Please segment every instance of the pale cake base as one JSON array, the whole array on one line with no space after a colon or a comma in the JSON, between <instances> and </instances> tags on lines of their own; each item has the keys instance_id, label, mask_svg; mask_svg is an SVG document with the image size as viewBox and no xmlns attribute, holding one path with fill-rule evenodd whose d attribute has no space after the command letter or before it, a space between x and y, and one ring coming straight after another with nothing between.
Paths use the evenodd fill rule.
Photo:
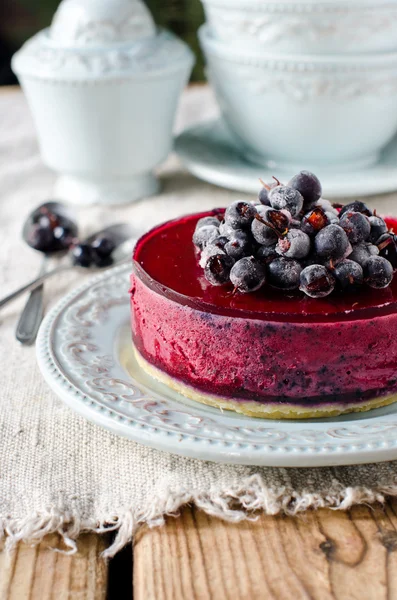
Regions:
<instances>
[{"instance_id":1,"label":"pale cake base","mask_svg":"<svg viewBox=\"0 0 397 600\"><path fill-rule=\"evenodd\" d=\"M198 391L163 372L146 361L134 347L135 356L139 366L149 375L179 393L195 401L223 410L229 410L252 417L271 419L301 419L337 416L348 413L368 411L372 409L386 406L397 401L397 394L389 395L385 397L342 405L328 403L324 406L306 407L301 405L264 403L251 400L234 400L208 394Z\"/></svg>"}]
</instances>

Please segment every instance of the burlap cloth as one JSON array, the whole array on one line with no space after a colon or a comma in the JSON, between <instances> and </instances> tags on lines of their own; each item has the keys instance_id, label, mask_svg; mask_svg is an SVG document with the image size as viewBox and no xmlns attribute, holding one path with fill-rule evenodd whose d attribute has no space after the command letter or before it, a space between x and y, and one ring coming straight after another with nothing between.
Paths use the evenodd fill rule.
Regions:
<instances>
[{"instance_id":1,"label":"burlap cloth","mask_svg":"<svg viewBox=\"0 0 397 600\"><path fill-rule=\"evenodd\" d=\"M24 301L17 301L0 313L0 402L0 527L9 548L20 539L39 540L47 533L59 531L73 552L76 538L82 530L99 531L112 527L119 532L107 553L109 557L130 540L140 524L161 525L166 514L175 513L182 505L191 502L211 514L233 521L242 520L259 509L274 514L283 511L292 515L312 507L328 506L345 509L356 503L383 501L387 494L397 495L397 462L353 467L314 469L281 469L222 465L187 459L154 450L115 436L83 419L64 406L47 387L36 365L34 348L19 347L14 338L15 323ZM39 257L20 241L21 222L32 207L50 197L54 176L43 166L38 153L32 121L22 94L15 91L0 94L0 248L1 296L22 284L39 269ZM125 208L92 208L79 211L79 218L86 229L125 219L134 224L138 233L164 220L195 210L225 205L238 195L200 182L182 170L174 156L161 170L162 194ZM215 104L208 89L198 87L185 92L179 114L177 128L215 114ZM82 280L82 275L73 273L47 283L46 292L49 306ZM397 196L383 196L375 201L380 212L397 204Z\"/></svg>"}]
</instances>

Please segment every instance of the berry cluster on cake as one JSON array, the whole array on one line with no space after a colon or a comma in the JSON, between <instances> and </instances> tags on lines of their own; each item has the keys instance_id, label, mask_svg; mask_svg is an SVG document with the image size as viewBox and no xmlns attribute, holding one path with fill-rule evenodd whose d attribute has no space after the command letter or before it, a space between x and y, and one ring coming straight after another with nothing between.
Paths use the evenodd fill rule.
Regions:
<instances>
[{"instance_id":1,"label":"berry cluster on cake","mask_svg":"<svg viewBox=\"0 0 397 600\"><path fill-rule=\"evenodd\" d=\"M226 208L184 217L161 225L142 237L135 248L131 281L131 307L133 340L138 362L151 375L189 397L203 403L253 416L269 418L295 418L320 417L370 409L397 401L397 284L393 274L397 267L397 239L393 231L394 220L380 217L359 200L345 206L333 205L322 197L321 184L315 175L303 170L284 186L277 180L263 186L256 202L237 201Z\"/></svg>"}]
</instances>

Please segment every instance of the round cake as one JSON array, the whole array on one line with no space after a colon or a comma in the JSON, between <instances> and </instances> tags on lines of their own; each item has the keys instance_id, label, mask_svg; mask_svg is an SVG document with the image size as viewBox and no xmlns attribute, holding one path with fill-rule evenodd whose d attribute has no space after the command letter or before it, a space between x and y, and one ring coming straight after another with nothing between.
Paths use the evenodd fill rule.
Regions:
<instances>
[{"instance_id":1,"label":"round cake","mask_svg":"<svg viewBox=\"0 0 397 600\"><path fill-rule=\"evenodd\" d=\"M222 209L210 212L192 215L168 222L150 231L139 240L134 251L130 291L133 341L138 362L146 372L189 398L222 409L232 410L251 416L269 418L301 418L330 416L384 406L397 400L397 277L384 289L363 288L356 294L336 293L324 298L311 298L299 291L287 292L269 287L249 294L237 294L228 286L212 286L205 277L192 239L198 220L210 216L221 217ZM386 219L388 227L397 226L393 219Z\"/></svg>"}]
</instances>

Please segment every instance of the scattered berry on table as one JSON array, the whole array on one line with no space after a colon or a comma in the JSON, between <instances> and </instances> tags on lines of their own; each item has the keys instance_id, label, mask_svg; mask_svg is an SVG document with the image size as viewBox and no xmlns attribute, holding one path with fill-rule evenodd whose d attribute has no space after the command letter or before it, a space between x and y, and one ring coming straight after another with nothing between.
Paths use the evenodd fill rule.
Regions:
<instances>
[{"instance_id":1,"label":"scattered berry on table","mask_svg":"<svg viewBox=\"0 0 397 600\"><path fill-rule=\"evenodd\" d=\"M54 242L54 238L52 230L46 226L43 227L38 223L32 226L28 234L27 240L29 245L33 248L45 252L50 251Z\"/></svg>"},{"instance_id":2,"label":"scattered berry on table","mask_svg":"<svg viewBox=\"0 0 397 600\"><path fill-rule=\"evenodd\" d=\"M297 190L303 196L304 204L304 210L306 211L311 208L313 204L317 202L321 198L322 192L322 187L320 181L314 174L307 171L301 171L290 180L287 185Z\"/></svg>"},{"instance_id":3,"label":"scattered berry on table","mask_svg":"<svg viewBox=\"0 0 397 600\"><path fill-rule=\"evenodd\" d=\"M279 257L272 261L267 267L267 271L268 283L275 288L286 290L293 290L299 288L300 278L300 274L302 270L300 263L296 260Z\"/></svg>"},{"instance_id":4,"label":"scattered berry on table","mask_svg":"<svg viewBox=\"0 0 397 600\"><path fill-rule=\"evenodd\" d=\"M306 257L309 253L311 248L311 241L308 235L299 229L291 229L285 236L279 239L276 250L279 254L289 258L301 259Z\"/></svg>"},{"instance_id":5,"label":"scattered berry on table","mask_svg":"<svg viewBox=\"0 0 397 600\"><path fill-rule=\"evenodd\" d=\"M229 282L231 269L234 264L234 260L229 256L225 254L218 253L211 256L207 259L204 269L204 273L207 280L213 285L223 285L228 282Z\"/></svg>"},{"instance_id":6,"label":"scattered berry on table","mask_svg":"<svg viewBox=\"0 0 397 600\"><path fill-rule=\"evenodd\" d=\"M341 217L339 222L341 227L343 228L352 244L356 244L360 242L368 240L371 230L371 225L368 217L361 213L357 212L345 211Z\"/></svg>"},{"instance_id":7,"label":"scattered berry on table","mask_svg":"<svg viewBox=\"0 0 397 600\"><path fill-rule=\"evenodd\" d=\"M298 190L287 186L279 185L271 190L269 193L269 198L271 206L276 209L279 210L285 209L294 217L298 216L303 207L303 197Z\"/></svg>"},{"instance_id":8,"label":"scattered berry on table","mask_svg":"<svg viewBox=\"0 0 397 600\"><path fill-rule=\"evenodd\" d=\"M345 231L338 225L332 224L326 226L318 232L314 240L314 245L316 253L321 257L325 259L339 260L348 256L352 252L352 247L347 236Z\"/></svg>"},{"instance_id":9,"label":"scattered berry on table","mask_svg":"<svg viewBox=\"0 0 397 600\"><path fill-rule=\"evenodd\" d=\"M235 263L230 272L230 279L235 289L243 293L249 293L258 290L265 283L266 275L265 267L258 261L253 256L242 258Z\"/></svg>"},{"instance_id":10,"label":"scattered berry on table","mask_svg":"<svg viewBox=\"0 0 397 600\"><path fill-rule=\"evenodd\" d=\"M72 252L73 256L73 260L74 264L83 267L90 267L93 261L92 250L90 245L86 243L79 243L74 247Z\"/></svg>"},{"instance_id":11,"label":"scattered berry on table","mask_svg":"<svg viewBox=\"0 0 397 600\"><path fill-rule=\"evenodd\" d=\"M390 262L381 256L371 256L366 263L364 269L364 277L367 284L371 287L379 289L387 287L391 283L393 276L393 268Z\"/></svg>"},{"instance_id":12,"label":"scattered berry on table","mask_svg":"<svg viewBox=\"0 0 397 600\"><path fill-rule=\"evenodd\" d=\"M321 298L327 296L334 290L335 284L335 280L334 278L324 265L312 265L303 269L300 275L300 288L304 293L313 298Z\"/></svg>"},{"instance_id":13,"label":"scattered berry on table","mask_svg":"<svg viewBox=\"0 0 397 600\"><path fill-rule=\"evenodd\" d=\"M344 289L355 289L363 284L363 279L364 279L362 267L356 262L352 260L348 259L344 259L339 263L332 269L332 273L337 283L339 288Z\"/></svg>"}]
</instances>

